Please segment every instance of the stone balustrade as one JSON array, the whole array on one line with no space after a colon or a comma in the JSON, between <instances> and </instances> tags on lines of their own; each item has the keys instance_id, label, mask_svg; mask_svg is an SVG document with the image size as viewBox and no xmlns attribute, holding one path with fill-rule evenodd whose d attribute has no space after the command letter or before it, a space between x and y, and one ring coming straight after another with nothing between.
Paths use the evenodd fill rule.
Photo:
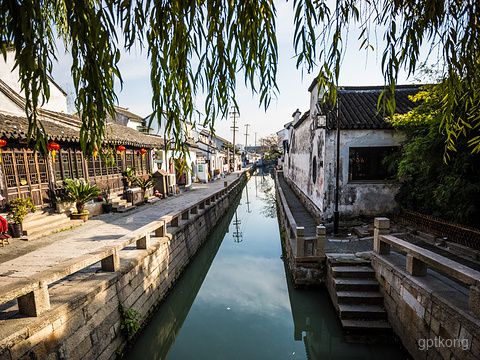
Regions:
<instances>
[{"instance_id":1,"label":"stone balustrade","mask_svg":"<svg viewBox=\"0 0 480 360\"><path fill-rule=\"evenodd\" d=\"M427 267L429 266L442 272L468 286L470 291L469 296L469 308L475 315L480 316L480 272L479 272L445 257L398 238L389 234L390 222L388 218L379 217L374 219L374 252L380 255L389 255L392 246L406 253L406 271L411 275L417 277L423 277L427 276Z\"/></svg>"},{"instance_id":2,"label":"stone balustrade","mask_svg":"<svg viewBox=\"0 0 480 360\"><path fill-rule=\"evenodd\" d=\"M303 261L308 261L314 258L325 259L325 250L326 230L325 226L321 225L316 226L315 236L306 236L305 231L305 226L300 226L296 221L289 207L282 189L281 186L277 186L277 194L279 198L281 216L284 221L286 239L291 240L293 254L296 260ZM276 178L279 175L275 174ZM277 183L278 185L278 179L276 179Z\"/></svg>"}]
</instances>

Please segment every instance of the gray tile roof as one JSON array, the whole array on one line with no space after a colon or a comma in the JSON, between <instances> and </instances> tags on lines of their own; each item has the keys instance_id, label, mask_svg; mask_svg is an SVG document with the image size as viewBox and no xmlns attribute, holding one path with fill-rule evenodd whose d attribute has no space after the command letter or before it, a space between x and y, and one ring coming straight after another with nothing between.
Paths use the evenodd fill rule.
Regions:
<instances>
[{"instance_id":1,"label":"gray tile roof","mask_svg":"<svg viewBox=\"0 0 480 360\"><path fill-rule=\"evenodd\" d=\"M371 87L343 87L338 92L340 119L340 123L341 129L387 129L393 126L384 120L389 114L383 114L381 108L379 112L377 105L379 97L384 88L383 86L375 86ZM417 94L421 87L414 85L401 85L396 87L395 96L396 106L395 113L400 114L404 114L414 109L418 104L409 99L409 96ZM336 128L336 116L328 116L328 128ZM335 109L331 112L335 113Z\"/></svg>"},{"instance_id":2,"label":"gray tile roof","mask_svg":"<svg viewBox=\"0 0 480 360\"><path fill-rule=\"evenodd\" d=\"M72 115L41 110L39 119L49 137L49 140L60 142L79 142L79 132L81 123L77 117ZM107 124L105 133L106 133L105 143L118 145L153 148L164 148L163 138L156 136L142 133L128 127L114 124ZM0 113L0 137L6 140L11 139L27 140L28 132L28 121L26 117L14 116Z\"/></svg>"}]
</instances>

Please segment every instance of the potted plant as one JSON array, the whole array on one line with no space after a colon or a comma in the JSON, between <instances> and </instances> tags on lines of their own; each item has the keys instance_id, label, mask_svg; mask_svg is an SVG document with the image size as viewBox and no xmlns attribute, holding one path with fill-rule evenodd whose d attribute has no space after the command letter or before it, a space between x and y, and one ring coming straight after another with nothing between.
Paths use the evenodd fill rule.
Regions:
<instances>
[{"instance_id":1,"label":"potted plant","mask_svg":"<svg viewBox=\"0 0 480 360\"><path fill-rule=\"evenodd\" d=\"M85 203L98 197L101 193L97 185L92 186L87 182L83 180L75 179L73 180L69 179L65 179L63 186L67 193L66 197L70 200L75 202L76 210L71 213L71 219L81 219L84 221L88 220L88 212L85 208Z\"/></svg>"},{"instance_id":2,"label":"potted plant","mask_svg":"<svg viewBox=\"0 0 480 360\"><path fill-rule=\"evenodd\" d=\"M103 194L103 204L102 202L103 211L106 213L108 213L112 211L113 205L111 201L109 192L108 191Z\"/></svg>"},{"instance_id":3,"label":"potted plant","mask_svg":"<svg viewBox=\"0 0 480 360\"><path fill-rule=\"evenodd\" d=\"M9 204L10 208L9 215L13 237L17 238L23 236L23 228L22 224L26 215L27 215L28 209L32 211L36 211L36 206L32 202L31 197L25 198L19 198L11 200Z\"/></svg>"},{"instance_id":4,"label":"potted plant","mask_svg":"<svg viewBox=\"0 0 480 360\"><path fill-rule=\"evenodd\" d=\"M127 167L125 170L125 179L127 187L130 187L134 181L136 177L135 178L135 173L136 167Z\"/></svg>"},{"instance_id":5,"label":"potted plant","mask_svg":"<svg viewBox=\"0 0 480 360\"><path fill-rule=\"evenodd\" d=\"M155 187L155 181L152 175L148 175L150 176L146 179L142 178L134 178L133 183L134 181L135 186L138 186L142 191L144 199L148 199L148 196L146 195L146 191L151 188Z\"/></svg>"}]
</instances>

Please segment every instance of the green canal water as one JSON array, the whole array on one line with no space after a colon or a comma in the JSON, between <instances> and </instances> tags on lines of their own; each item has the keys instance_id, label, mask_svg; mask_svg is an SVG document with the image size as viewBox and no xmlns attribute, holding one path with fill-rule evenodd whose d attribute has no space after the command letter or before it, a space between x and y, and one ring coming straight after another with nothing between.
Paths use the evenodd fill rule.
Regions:
<instances>
[{"instance_id":1,"label":"green canal water","mask_svg":"<svg viewBox=\"0 0 480 360\"><path fill-rule=\"evenodd\" d=\"M249 181L243 191L237 206L233 206L188 267L172 291L145 328L126 357L128 359L209 359L383 359L404 359L409 356L396 345L380 345L350 344L345 341L338 318L326 290L299 290L293 288L283 264L278 222L276 216L274 183L271 174L256 173Z\"/></svg>"}]
</instances>

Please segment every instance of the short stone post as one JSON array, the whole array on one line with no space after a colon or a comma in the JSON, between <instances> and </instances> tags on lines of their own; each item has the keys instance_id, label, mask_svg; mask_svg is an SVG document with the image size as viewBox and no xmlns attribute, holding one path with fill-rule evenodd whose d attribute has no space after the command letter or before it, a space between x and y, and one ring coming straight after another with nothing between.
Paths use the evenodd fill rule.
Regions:
<instances>
[{"instance_id":1,"label":"short stone post","mask_svg":"<svg viewBox=\"0 0 480 360\"><path fill-rule=\"evenodd\" d=\"M45 311L50 309L50 305L48 289L48 285L44 284L40 284L39 289L33 291L22 296L17 299L19 311L19 313L23 315L28 316L36 317L40 315Z\"/></svg>"},{"instance_id":2,"label":"short stone post","mask_svg":"<svg viewBox=\"0 0 480 360\"><path fill-rule=\"evenodd\" d=\"M120 264L119 255L117 250L115 249L113 252L113 254L101 260L101 265L102 271L110 272L114 272L115 271L119 268Z\"/></svg>"},{"instance_id":3,"label":"short stone post","mask_svg":"<svg viewBox=\"0 0 480 360\"><path fill-rule=\"evenodd\" d=\"M166 226L164 221L163 224L155 230L155 237L162 237L166 236Z\"/></svg>"},{"instance_id":4,"label":"short stone post","mask_svg":"<svg viewBox=\"0 0 480 360\"><path fill-rule=\"evenodd\" d=\"M180 219L179 221L179 216L174 216L176 217L172 218L171 222L170 222L172 227L178 227L179 225Z\"/></svg>"},{"instance_id":5,"label":"short stone post","mask_svg":"<svg viewBox=\"0 0 480 360\"><path fill-rule=\"evenodd\" d=\"M305 228L303 227L297 227L295 236L296 242L296 252L295 257L304 257L305 255L305 237L304 239L305 233Z\"/></svg>"},{"instance_id":6,"label":"short stone post","mask_svg":"<svg viewBox=\"0 0 480 360\"><path fill-rule=\"evenodd\" d=\"M316 228L316 247L315 245L316 251L316 256L325 256L325 252L326 232L326 227L322 225L318 225Z\"/></svg>"},{"instance_id":7,"label":"short stone post","mask_svg":"<svg viewBox=\"0 0 480 360\"><path fill-rule=\"evenodd\" d=\"M413 276L415 276L422 277L427 275L427 265L422 261L416 258L410 254L407 254L406 259L406 268L407 272Z\"/></svg>"},{"instance_id":8,"label":"short stone post","mask_svg":"<svg viewBox=\"0 0 480 360\"><path fill-rule=\"evenodd\" d=\"M390 245L385 243L381 242L379 238L380 235L388 235L390 226L390 219L383 217L379 217L374 219L374 250L377 254L382 255L386 255L390 254Z\"/></svg>"},{"instance_id":9,"label":"short stone post","mask_svg":"<svg viewBox=\"0 0 480 360\"><path fill-rule=\"evenodd\" d=\"M475 315L480 317L480 291L478 287L472 285L471 287L470 285L469 304L469 310L473 312Z\"/></svg>"},{"instance_id":10,"label":"short stone post","mask_svg":"<svg viewBox=\"0 0 480 360\"><path fill-rule=\"evenodd\" d=\"M146 234L145 236L136 241L136 245L137 249L148 249L150 245L150 234Z\"/></svg>"},{"instance_id":11,"label":"short stone post","mask_svg":"<svg viewBox=\"0 0 480 360\"><path fill-rule=\"evenodd\" d=\"M228 186L228 182L226 181L224 181L224 187L227 187Z\"/></svg>"}]
</instances>

